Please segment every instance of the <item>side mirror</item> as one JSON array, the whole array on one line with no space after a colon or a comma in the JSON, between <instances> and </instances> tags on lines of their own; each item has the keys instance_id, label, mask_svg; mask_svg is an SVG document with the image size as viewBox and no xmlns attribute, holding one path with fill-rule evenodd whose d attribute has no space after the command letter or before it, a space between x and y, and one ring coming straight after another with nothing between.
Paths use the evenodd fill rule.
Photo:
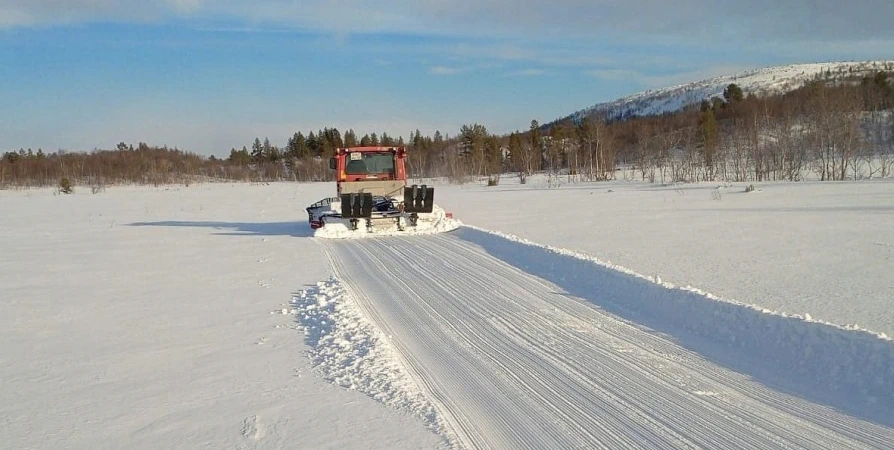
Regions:
<instances>
[{"instance_id":1,"label":"side mirror","mask_svg":"<svg viewBox=\"0 0 894 450\"><path fill-rule=\"evenodd\" d=\"M337 167L336 158L333 157L329 159L329 168L333 170L335 170Z\"/></svg>"}]
</instances>

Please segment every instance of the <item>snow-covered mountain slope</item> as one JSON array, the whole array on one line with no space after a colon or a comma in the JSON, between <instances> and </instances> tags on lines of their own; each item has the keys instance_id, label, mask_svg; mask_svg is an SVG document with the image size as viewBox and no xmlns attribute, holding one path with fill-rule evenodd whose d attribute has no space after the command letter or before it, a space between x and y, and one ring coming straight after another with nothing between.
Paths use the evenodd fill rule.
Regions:
<instances>
[{"instance_id":1,"label":"snow-covered mountain slope","mask_svg":"<svg viewBox=\"0 0 894 450\"><path fill-rule=\"evenodd\" d=\"M660 89L649 90L608 102L598 104L573 113L570 117L576 121L593 114L605 115L611 118L654 115L678 110L690 105L699 103L703 100L722 96L724 90L729 84L734 83L741 87L745 94L753 93L759 95L788 92L802 86L808 81L827 74L834 78L872 73L881 70L889 71L894 70L894 59L874 61L815 63L768 67Z\"/></svg>"}]
</instances>

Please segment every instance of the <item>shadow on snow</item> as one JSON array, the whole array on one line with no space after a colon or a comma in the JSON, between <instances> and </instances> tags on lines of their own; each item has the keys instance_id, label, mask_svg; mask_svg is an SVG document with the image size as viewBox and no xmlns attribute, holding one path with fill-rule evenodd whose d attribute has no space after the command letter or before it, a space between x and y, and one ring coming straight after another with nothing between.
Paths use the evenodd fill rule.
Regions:
<instances>
[{"instance_id":1,"label":"shadow on snow","mask_svg":"<svg viewBox=\"0 0 894 450\"><path fill-rule=\"evenodd\" d=\"M670 288L641 277L604 266L582 256L560 253L547 248L522 243L463 226L453 234L459 238L477 245L493 256L526 272L556 284L570 295L584 300L610 313L668 336L676 342L713 362L745 375L773 389L791 394L813 402L831 406L847 414L886 426L894 426L894 343L867 332L847 330L798 318L766 313L746 305L716 300L704 294L678 288Z\"/></svg>"},{"instance_id":2,"label":"shadow on snow","mask_svg":"<svg viewBox=\"0 0 894 450\"><path fill-rule=\"evenodd\" d=\"M171 227L182 227L205 228L223 231L215 234L233 236L278 236L309 237L313 235L313 231L307 222L280 222L260 223L238 222L194 221L157 221L155 222L140 222L128 224L132 226Z\"/></svg>"}]
</instances>

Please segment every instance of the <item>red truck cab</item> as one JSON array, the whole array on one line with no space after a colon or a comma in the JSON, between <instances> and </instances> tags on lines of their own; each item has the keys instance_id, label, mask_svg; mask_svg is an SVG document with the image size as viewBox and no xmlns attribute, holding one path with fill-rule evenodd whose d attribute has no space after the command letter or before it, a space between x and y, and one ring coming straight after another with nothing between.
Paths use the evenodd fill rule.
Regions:
<instances>
[{"instance_id":1,"label":"red truck cab","mask_svg":"<svg viewBox=\"0 0 894 450\"><path fill-rule=\"evenodd\" d=\"M342 194L342 183L396 181L401 181L405 183L407 179L405 165L406 151L405 147L365 146L363 147L337 148L334 156L329 161L330 168L336 170L337 187L338 195Z\"/></svg>"}]
</instances>

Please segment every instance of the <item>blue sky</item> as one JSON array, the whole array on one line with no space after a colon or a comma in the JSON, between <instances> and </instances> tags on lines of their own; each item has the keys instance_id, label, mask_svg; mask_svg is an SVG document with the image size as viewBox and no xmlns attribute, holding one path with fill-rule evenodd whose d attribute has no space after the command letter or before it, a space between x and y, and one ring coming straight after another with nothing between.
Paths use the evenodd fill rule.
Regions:
<instances>
[{"instance_id":1,"label":"blue sky","mask_svg":"<svg viewBox=\"0 0 894 450\"><path fill-rule=\"evenodd\" d=\"M828 0L794 1L780 7L776 1L555 0L550 2L490 0L425 1L315 0L302 1L172 0L151 2L128 0L0 0L0 152L22 148L75 151L114 147L118 141L174 146L203 154L227 155L231 147L249 146L257 135L281 146L292 133L327 127L407 136L412 132L455 134L463 123L479 122L496 134L526 128L532 118L545 122L594 104L640 91L768 65L835 60L888 59L894 56L894 2L879 0L841 2Z\"/></svg>"}]
</instances>

